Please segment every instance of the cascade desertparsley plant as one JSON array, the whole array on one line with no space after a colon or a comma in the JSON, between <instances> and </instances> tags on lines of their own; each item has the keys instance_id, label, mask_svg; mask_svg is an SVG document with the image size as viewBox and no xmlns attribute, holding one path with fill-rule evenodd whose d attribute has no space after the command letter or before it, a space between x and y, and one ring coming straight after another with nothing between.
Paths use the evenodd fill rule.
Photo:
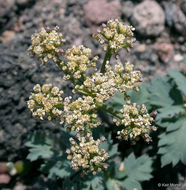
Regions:
<instances>
[{"instance_id":1,"label":"cascade desertparsley plant","mask_svg":"<svg viewBox=\"0 0 186 190\"><path fill-rule=\"evenodd\" d=\"M118 51L123 48L129 51L132 46L134 41L133 36L134 27L125 25L117 19L115 20L110 20L102 26L102 30L98 30L98 34L92 36L104 45L104 50L106 51L104 60L100 70L97 69L96 64L98 57L92 57L90 49L83 46L84 45L76 46L66 50L62 49L61 46L65 41L62 34L58 32L58 27L51 29L41 29L41 31L32 35L32 44L29 49L32 54L38 56L40 61L45 64L51 61L57 64L59 68L63 71L65 80L70 80L74 86L73 93L78 93L82 96L75 100L70 97L62 97L64 93L57 87L47 84L42 85L36 84L33 89L35 91L29 96L28 106L33 116L42 120L45 118L54 122L58 120L65 126L67 130L76 132L76 139L70 138L71 148L66 150L67 155L67 159L71 160L71 167L75 170L82 170L84 174L90 171L94 174L108 167L105 161L109 158L109 154L104 149L100 149L99 145L106 139L103 137L95 141L92 135L92 129L102 125L97 113L100 108L109 113L113 116L113 120L120 129L117 134L119 139L128 140L138 140L140 136L148 142L152 140L149 135L149 130L157 130L152 124L153 118L147 112L145 105L139 105L130 102L130 98L127 94L127 90L132 90L139 91L138 85L142 80L141 71L134 71L134 66L128 62L123 65L121 62L117 62L113 68L109 64L112 55L117 55ZM105 103L118 92L123 93L127 102L119 112L112 112Z\"/></svg>"}]
</instances>

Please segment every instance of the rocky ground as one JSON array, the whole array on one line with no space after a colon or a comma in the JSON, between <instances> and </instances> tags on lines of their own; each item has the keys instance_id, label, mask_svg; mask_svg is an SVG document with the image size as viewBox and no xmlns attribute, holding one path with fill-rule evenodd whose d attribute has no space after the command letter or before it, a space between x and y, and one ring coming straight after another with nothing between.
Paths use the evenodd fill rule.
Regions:
<instances>
[{"instance_id":1,"label":"rocky ground","mask_svg":"<svg viewBox=\"0 0 186 190\"><path fill-rule=\"evenodd\" d=\"M58 0L0 0L0 162L5 161L11 161L24 160L27 154L27 150L24 145L28 135L31 131L45 129L45 132L58 130L48 122L40 122L32 118L26 106L26 102L34 84L38 83L42 84L48 82L56 85L63 89L66 93L70 93L72 86L67 82L62 81L61 74L55 65L48 65L45 67L29 56L27 50L30 44L30 37L33 32L44 26L59 26L67 41L65 46L76 45L82 44L92 49L94 54L103 58L102 49L95 40L91 38L92 33L96 31L100 24L105 22L111 18L120 18L125 22L133 25L136 29L135 35L137 41L130 55L122 51L119 58L123 61L130 60L137 68L141 70L147 80L159 74L164 74L169 68L177 68L186 70L184 62L184 55L186 55L186 0L135 0L131 1L121 0ZM38 176L32 179L30 185L26 186L21 182L14 182L15 186L10 188L15 190L38 189L43 189L50 188L53 183L46 180L43 176L38 174ZM4 190L11 187L3 185Z\"/></svg>"}]
</instances>

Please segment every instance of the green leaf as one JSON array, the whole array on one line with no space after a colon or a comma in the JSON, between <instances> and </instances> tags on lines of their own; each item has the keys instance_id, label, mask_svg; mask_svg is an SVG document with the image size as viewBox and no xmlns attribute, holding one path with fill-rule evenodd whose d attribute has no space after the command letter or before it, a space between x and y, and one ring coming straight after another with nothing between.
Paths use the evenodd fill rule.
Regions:
<instances>
[{"instance_id":1,"label":"green leaf","mask_svg":"<svg viewBox=\"0 0 186 190\"><path fill-rule=\"evenodd\" d=\"M48 159L53 157L54 155L57 156L62 153L62 150L66 150L66 148L70 146L69 142L69 138L72 137L72 134L69 134L64 131L61 131L60 136L56 137L56 136L52 134L48 135L44 133L38 132L31 133L28 140L26 144L27 147L29 147L29 152L30 152L27 157L29 160L34 161L38 159Z\"/></svg>"},{"instance_id":2,"label":"green leaf","mask_svg":"<svg viewBox=\"0 0 186 190\"><path fill-rule=\"evenodd\" d=\"M168 121L160 120L155 123L157 124L159 124L157 125L163 128L167 128L166 129L167 132L175 130L179 128L180 126L179 125L175 125L175 123L170 121ZM161 134L160 136L164 134L165 133Z\"/></svg>"},{"instance_id":3,"label":"green leaf","mask_svg":"<svg viewBox=\"0 0 186 190\"><path fill-rule=\"evenodd\" d=\"M53 151L51 151L51 146L44 145L38 146L40 145L36 146L34 147L36 148L33 148L29 149L30 153L28 154L27 159L31 160L29 161L34 161L41 158L45 159L50 158L52 157L53 153Z\"/></svg>"},{"instance_id":4,"label":"green leaf","mask_svg":"<svg viewBox=\"0 0 186 190\"><path fill-rule=\"evenodd\" d=\"M58 177L62 178L67 177L73 174L75 172L71 169L70 165L70 161L68 160L67 160L66 156L61 156L57 157L53 157L51 160L45 161L45 163L41 165L40 171L41 170L43 172L48 174L48 178L51 178L55 176Z\"/></svg>"},{"instance_id":5,"label":"green leaf","mask_svg":"<svg viewBox=\"0 0 186 190\"><path fill-rule=\"evenodd\" d=\"M184 95L185 97L186 95L186 76L183 75L180 71L176 70L170 70L172 71L168 71L170 72L168 73L171 78L173 78L176 83L177 87Z\"/></svg>"},{"instance_id":6,"label":"green leaf","mask_svg":"<svg viewBox=\"0 0 186 190\"><path fill-rule=\"evenodd\" d=\"M149 87L149 91L151 95L149 96L149 100L152 106L153 105L159 106L161 107L165 106L169 106L173 104L173 100L171 99L169 94L172 87L171 88L171 84L168 83L168 79L167 77L163 78L162 77L158 77L158 78L152 80Z\"/></svg>"},{"instance_id":7,"label":"green leaf","mask_svg":"<svg viewBox=\"0 0 186 190\"><path fill-rule=\"evenodd\" d=\"M127 190L131 190L135 189L142 190L142 188L140 184L140 182L147 180L148 180L152 177L150 173L152 172L152 168L151 167L152 163L152 159L149 157L145 155L142 156L136 159L133 153L132 152L124 161L124 167L123 171L119 171L118 166L118 164L116 167L114 179L108 179L106 183L108 188L108 186L110 186L109 190L116 190L120 187L122 187L126 189ZM123 172L123 176L122 174Z\"/></svg>"},{"instance_id":8,"label":"green leaf","mask_svg":"<svg viewBox=\"0 0 186 190\"><path fill-rule=\"evenodd\" d=\"M91 189L92 188L94 190L104 190L103 181L103 176L99 175L95 176L92 176L88 179L90 180L85 181L85 184L89 185Z\"/></svg>"},{"instance_id":9,"label":"green leaf","mask_svg":"<svg viewBox=\"0 0 186 190\"><path fill-rule=\"evenodd\" d=\"M44 145L53 146L54 142L52 138L49 137L45 134L40 132L37 132L30 134L29 139L25 145L29 147L33 147L32 148Z\"/></svg>"},{"instance_id":10,"label":"green leaf","mask_svg":"<svg viewBox=\"0 0 186 190\"><path fill-rule=\"evenodd\" d=\"M29 151L30 152L27 157L30 161L34 161L38 159L47 159L52 157L53 155L53 153L52 148L54 143L53 140L44 134L40 133L35 133L30 136L30 140L26 143L26 147L27 146L30 148Z\"/></svg>"},{"instance_id":11,"label":"green leaf","mask_svg":"<svg viewBox=\"0 0 186 190\"><path fill-rule=\"evenodd\" d=\"M119 168L121 164L125 164L124 163L120 163L120 165L116 165L115 168L115 172L114 177L117 179L121 180L127 177L127 171L125 170L121 171Z\"/></svg>"},{"instance_id":12,"label":"green leaf","mask_svg":"<svg viewBox=\"0 0 186 190\"><path fill-rule=\"evenodd\" d=\"M133 189L138 190L142 190L141 184L137 181L129 178L127 178L122 184L122 186L126 188L126 190L135 190Z\"/></svg>"},{"instance_id":13,"label":"green leaf","mask_svg":"<svg viewBox=\"0 0 186 190\"><path fill-rule=\"evenodd\" d=\"M169 106L162 108L158 109L158 113L159 112L156 118L158 120L164 118L170 118L176 115L177 114L185 112L185 110L183 106L184 105L172 105L174 106Z\"/></svg>"},{"instance_id":14,"label":"green leaf","mask_svg":"<svg viewBox=\"0 0 186 190\"><path fill-rule=\"evenodd\" d=\"M81 183L81 181L77 183L71 182L73 181L69 178L68 178L64 180L63 179L63 183L62 190L79 190L81 189L77 186Z\"/></svg>"},{"instance_id":15,"label":"green leaf","mask_svg":"<svg viewBox=\"0 0 186 190\"><path fill-rule=\"evenodd\" d=\"M141 85L140 86L140 91L138 92L136 92L132 90L127 93L131 98L131 101L139 104L144 104L144 102L147 106L149 105L148 101L149 103L148 96L149 98L149 93L147 89L148 89L149 85L150 84L144 83ZM122 110L123 105L127 104L126 103L126 101L124 99L124 95L121 93L116 93L116 95L109 100L106 104L110 107L111 107L116 110L119 111L121 108Z\"/></svg>"},{"instance_id":16,"label":"green leaf","mask_svg":"<svg viewBox=\"0 0 186 190\"><path fill-rule=\"evenodd\" d=\"M115 110L120 111L118 110L122 109L123 105L126 103L124 99L124 95L121 93L116 93L116 95L109 100L108 100L106 104L108 104L106 105L114 109Z\"/></svg>"},{"instance_id":17,"label":"green leaf","mask_svg":"<svg viewBox=\"0 0 186 190\"><path fill-rule=\"evenodd\" d=\"M133 90L128 93L131 98L131 101L136 103L139 104L145 104L149 109L149 104L150 106L148 98L150 94L149 93L148 88L149 90L149 84L147 83L143 83L143 84L138 87L140 87L140 91L138 92L133 91Z\"/></svg>"},{"instance_id":18,"label":"green leaf","mask_svg":"<svg viewBox=\"0 0 186 190\"><path fill-rule=\"evenodd\" d=\"M106 136L106 141L104 141L104 142L100 144L100 149L103 149L109 153L110 157L110 158L116 156L118 153L118 144L113 144L115 145L112 144L113 142L111 138L111 136L110 134L107 138Z\"/></svg>"},{"instance_id":19,"label":"green leaf","mask_svg":"<svg viewBox=\"0 0 186 190\"><path fill-rule=\"evenodd\" d=\"M106 184L107 190L121 190L121 188L120 188L122 184L121 183L121 182L115 179L111 178L109 178L106 182Z\"/></svg>"},{"instance_id":20,"label":"green leaf","mask_svg":"<svg viewBox=\"0 0 186 190\"><path fill-rule=\"evenodd\" d=\"M151 166L152 162L151 158L145 155L142 156L136 159L133 153L131 154L130 154L128 158L124 160L124 168L127 172L128 177L134 180L139 181L143 181L148 180L152 177L150 173L151 173L152 169Z\"/></svg>"},{"instance_id":21,"label":"green leaf","mask_svg":"<svg viewBox=\"0 0 186 190\"><path fill-rule=\"evenodd\" d=\"M63 190L94 190L104 190L104 186L103 179L104 178L103 174L97 174L96 176L90 175L92 174L83 177L79 174L75 174L75 177L65 179L63 183Z\"/></svg>"},{"instance_id":22,"label":"green leaf","mask_svg":"<svg viewBox=\"0 0 186 190\"><path fill-rule=\"evenodd\" d=\"M158 145L159 146L159 150L158 153L162 155L161 157L161 161L162 167L171 163L172 163L174 167L179 161L182 161L185 165L186 163L186 140L185 136L186 132L186 118L182 117L184 118L181 118L174 123L169 123L171 124L167 125L167 131L158 137L160 138Z\"/></svg>"}]
</instances>

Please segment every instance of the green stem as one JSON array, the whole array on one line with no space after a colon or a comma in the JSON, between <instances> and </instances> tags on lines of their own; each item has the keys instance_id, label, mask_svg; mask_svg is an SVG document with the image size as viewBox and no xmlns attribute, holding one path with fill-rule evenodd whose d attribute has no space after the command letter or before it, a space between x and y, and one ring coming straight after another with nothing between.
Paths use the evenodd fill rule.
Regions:
<instances>
[{"instance_id":1,"label":"green stem","mask_svg":"<svg viewBox=\"0 0 186 190\"><path fill-rule=\"evenodd\" d=\"M66 74L72 75L68 72L65 72L63 71L60 64L61 60L59 59L56 63L61 70L63 72ZM72 78L70 78L71 82L75 85L77 85L77 82Z\"/></svg>"},{"instance_id":2,"label":"green stem","mask_svg":"<svg viewBox=\"0 0 186 190\"><path fill-rule=\"evenodd\" d=\"M104 58L103 64L102 64L100 72L103 73L105 73L105 68L107 61L110 61L112 55L110 47L108 45L107 50L107 51Z\"/></svg>"},{"instance_id":3,"label":"green stem","mask_svg":"<svg viewBox=\"0 0 186 190\"><path fill-rule=\"evenodd\" d=\"M82 94L83 95L87 96L92 95L82 90L78 89L78 92Z\"/></svg>"},{"instance_id":4,"label":"green stem","mask_svg":"<svg viewBox=\"0 0 186 190\"><path fill-rule=\"evenodd\" d=\"M118 119L122 119L122 118L119 112L114 110L106 105L104 104L97 104L97 107L107 112L108 113L109 113L113 116L117 117Z\"/></svg>"},{"instance_id":5,"label":"green stem","mask_svg":"<svg viewBox=\"0 0 186 190\"><path fill-rule=\"evenodd\" d=\"M96 103L97 107L97 108L102 109L107 112L111 114L111 115L116 117L120 119L122 119L122 118L119 112L115 111L111 108L110 108L104 104L100 104ZM101 67L101 71L99 72L104 73L105 71L105 67L108 60L109 62L112 56L111 50L109 46L108 47L107 52L106 52L103 63ZM88 96L90 95L91 97L91 93L87 92L83 91L85 90L80 90L80 89L77 91L83 95ZM56 63L59 67L61 69L60 63L61 61L59 57L58 56L58 61ZM72 80L71 80L74 85L76 85L77 84L75 80L72 77Z\"/></svg>"}]
</instances>

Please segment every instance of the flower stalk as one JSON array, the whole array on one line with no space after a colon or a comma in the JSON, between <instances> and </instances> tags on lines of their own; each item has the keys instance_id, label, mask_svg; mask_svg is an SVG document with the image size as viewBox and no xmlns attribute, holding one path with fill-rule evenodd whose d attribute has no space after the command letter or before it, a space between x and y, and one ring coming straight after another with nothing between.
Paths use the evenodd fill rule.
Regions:
<instances>
[{"instance_id":1,"label":"flower stalk","mask_svg":"<svg viewBox=\"0 0 186 190\"><path fill-rule=\"evenodd\" d=\"M105 69L106 63L110 62L110 60L112 56L111 50L109 46L108 45L107 50L103 61L100 72L103 73L105 73Z\"/></svg>"}]
</instances>

